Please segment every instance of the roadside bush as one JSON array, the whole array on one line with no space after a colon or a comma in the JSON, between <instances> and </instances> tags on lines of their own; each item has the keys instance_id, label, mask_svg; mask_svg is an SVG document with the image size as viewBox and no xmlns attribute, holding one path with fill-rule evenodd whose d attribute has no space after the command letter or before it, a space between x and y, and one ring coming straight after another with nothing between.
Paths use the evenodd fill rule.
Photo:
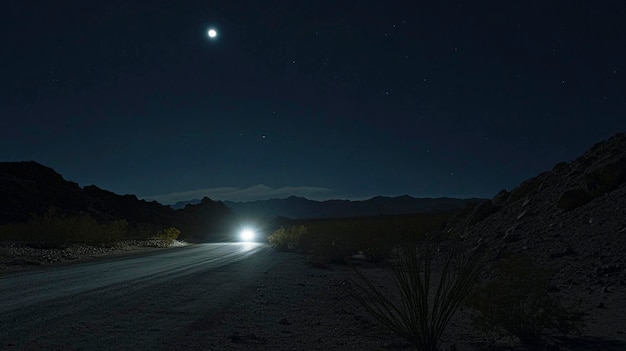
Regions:
<instances>
[{"instance_id":1,"label":"roadside bush","mask_svg":"<svg viewBox=\"0 0 626 351\"><path fill-rule=\"evenodd\" d=\"M429 235L425 240L401 246L398 251L398 259L390 262L389 268L395 285L396 296L390 296L360 271L356 271L358 279L350 284L352 296L375 318L384 326L405 339L421 351L436 351L447 325L475 284L484 266L483 255L476 251L464 255L458 245L454 244L443 260L440 276L435 278L434 255L433 239Z\"/></svg>"},{"instance_id":2,"label":"roadside bush","mask_svg":"<svg viewBox=\"0 0 626 351\"><path fill-rule=\"evenodd\" d=\"M549 272L538 265L526 255L514 255L504 259L496 265L493 279L478 286L471 295L467 303L471 310L471 316L475 326L487 333L504 331L518 338L523 345L537 345L544 330L549 329L566 334L572 332L579 332L583 325L582 314L572 305L566 307L555 297L548 293L548 286Z\"/></svg>"},{"instance_id":3,"label":"roadside bush","mask_svg":"<svg viewBox=\"0 0 626 351\"><path fill-rule=\"evenodd\" d=\"M419 213L419 214L346 218L311 219L294 221L297 225L282 227L271 234L268 238L270 245L279 250L288 251L297 251L311 254L309 263L318 266L322 266L332 263L344 263L346 258L355 254L362 252L370 262L379 262L389 257L396 243L407 241L414 241L427 233L438 229L448 220L453 217L454 213ZM298 229L304 227L304 230Z\"/></svg>"},{"instance_id":4,"label":"roadside bush","mask_svg":"<svg viewBox=\"0 0 626 351\"><path fill-rule=\"evenodd\" d=\"M28 242L33 246L44 248L60 248L69 243L74 243L78 242L90 245L98 245L111 243L123 238L128 231L128 223L124 220L118 220L108 223L100 224L86 212L71 216L64 216L60 214L52 207L43 216L35 216L27 223L10 224L4 225L0 228L0 238L7 240L14 240Z\"/></svg>"},{"instance_id":5,"label":"roadside bush","mask_svg":"<svg viewBox=\"0 0 626 351\"><path fill-rule=\"evenodd\" d=\"M294 226L287 228L282 227L272 233L268 237L268 241L270 245L280 251L288 251L301 250L303 249L302 245L308 233L308 227L301 225L299 226Z\"/></svg>"},{"instance_id":6,"label":"roadside bush","mask_svg":"<svg viewBox=\"0 0 626 351\"><path fill-rule=\"evenodd\" d=\"M155 235L161 231L161 227L154 224L142 223L134 224L128 233L127 238L139 240L147 240L155 237Z\"/></svg>"},{"instance_id":7,"label":"roadside bush","mask_svg":"<svg viewBox=\"0 0 626 351\"><path fill-rule=\"evenodd\" d=\"M170 242L170 243L177 239L181 233L180 230L175 227L171 227L166 229L161 230L157 233L155 237L160 240L162 240Z\"/></svg>"},{"instance_id":8,"label":"roadside bush","mask_svg":"<svg viewBox=\"0 0 626 351\"><path fill-rule=\"evenodd\" d=\"M128 234L129 230L129 226L127 220L121 219L123 220L116 220L112 222L100 225L101 231L96 233L91 240L86 241L87 244L107 244L115 242L121 240Z\"/></svg>"}]
</instances>

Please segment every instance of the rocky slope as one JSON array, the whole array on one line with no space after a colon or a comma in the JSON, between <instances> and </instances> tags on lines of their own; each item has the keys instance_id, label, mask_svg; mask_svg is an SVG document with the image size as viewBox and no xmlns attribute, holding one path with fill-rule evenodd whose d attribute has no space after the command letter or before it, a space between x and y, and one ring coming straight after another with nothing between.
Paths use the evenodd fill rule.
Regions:
<instances>
[{"instance_id":1,"label":"rocky slope","mask_svg":"<svg viewBox=\"0 0 626 351\"><path fill-rule=\"evenodd\" d=\"M146 240L124 240L105 246L93 246L75 243L66 245L61 248L46 248L29 245L23 242L7 241L0 241L0 275L22 272L30 270L81 262L81 263L99 259L104 259L114 257L128 257L132 254L137 254L167 248L184 246L189 245L185 242L175 240L171 242L166 240L150 239Z\"/></svg>"},{"instance_id":2,"label":"rocky slope","mask_svg":"<svg viewBox=\"0 0 626 351\"><path fill-rule=\"evenodd\" d=\"M559 163L551 170L526 181L510 192L502 191L489 201L458 216L448 227L448 231L460 234L468 247L483 244L492 250L495 259L511 253L525 252L533 256L541 265L549 267L555 272L553 280L554 290L570 297L582 298L588 308L606 308L615 312L626 312L626 253L626 132L595 145L583 155L570 163ZM626 325L626 318L622 313L620 325Z\"/></svg>"}]
</instances>

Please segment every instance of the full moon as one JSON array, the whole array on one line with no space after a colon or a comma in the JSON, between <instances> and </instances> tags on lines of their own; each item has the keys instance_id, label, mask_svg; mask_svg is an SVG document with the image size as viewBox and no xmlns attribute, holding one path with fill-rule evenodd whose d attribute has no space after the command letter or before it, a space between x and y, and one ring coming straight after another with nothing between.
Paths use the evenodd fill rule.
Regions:
<instances>
[{"instance_id":1,"label":"full moon","mask_svg":"<svg viewBox=\"0 0 626 351\"><path fill-rule=\"evenodd\" d=\"M215 38L217 35L217 31L213 29L209 29L211 30L208 30L208 36L211 38Z\"/></svg>"}]
</instances>

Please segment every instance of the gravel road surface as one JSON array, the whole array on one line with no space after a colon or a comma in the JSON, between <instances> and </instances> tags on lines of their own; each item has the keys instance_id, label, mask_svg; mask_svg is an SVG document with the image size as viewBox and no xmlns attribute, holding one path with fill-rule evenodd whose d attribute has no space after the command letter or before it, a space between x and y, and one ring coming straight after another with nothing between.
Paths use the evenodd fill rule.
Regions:
<instances>
[{"instance_id":1,"label":"gravel road surface","mask_svg":"<svg viewBox=\"0 0 626 351\"><path fill-rule=\"evenodd\" d=\"M405 350L409 345L382 330L366 315L344 288L353 270L347 266L320 269L311 266L306 255L280 252L258 243L212 243L152 251L63 266L38 267L26 272L0 275L0 350L315 350Z\"/></svg>"},{"instance_id":2,"label":"gravel road surface","mask_svg":"<svg viewBox=\"0 0 626 351\"><path fill-rule=\"evenodd\" d=\"M162 253L133 258L88 264L0 278L0 314L27 307L35 303L66 298L76 294L92 291L100 293L107 291L114 293L118 290L129 292L135 291L175 279L220 267L249 257L262 249L264 245L253 243L245 244L232 243L228 244L203 244L172 250Z\"/></svg>"},{"instance_id":3,"label":"gravel road surface","mask_svg":"<svg viewBox=\"0 0 626 351\"><path fill-rule=\"evenodd\" d=\"M306 255L278 252L262 244L223 243L219 244L196 244L191 246L141 253L66 266L42 267L29 272L8 274L0 277L0 350L218 350L411 350L410 345L381 328L354 300L345 288L354 276L354 266L346 265L317 268L308 264ZM470 326L461 313L456 315L444 334L442 350L526 350L520 347L504 344L494 345ZM611 351L624 350L626 345L620 337L608 337L603 333L591 333L580 339L551 341L553 346L562 351L604 350ZM381 268L362 263L357 268L389 289L385 279L388 275ZM593 309L602 315L588 317L595 326L607 324L607 314L614 309Z\"/></svg>"},{"instance_id":4,"label":"gravel road surface","mask_svg":"<svg viewBox=\"0 0 626 351\"><path fill-rule=\"evenodd\" d=\"M177 347L177 333L188 328L210 328L210 324L221 314L228 313L222 309L254 291L255 280L281 263L280 256L263 244L251 243L226 243L222 244L200 244L137 257L72 266L0 277L0 349L17 350L96 350L168 349Z\"/></svg>"}]
</instances>

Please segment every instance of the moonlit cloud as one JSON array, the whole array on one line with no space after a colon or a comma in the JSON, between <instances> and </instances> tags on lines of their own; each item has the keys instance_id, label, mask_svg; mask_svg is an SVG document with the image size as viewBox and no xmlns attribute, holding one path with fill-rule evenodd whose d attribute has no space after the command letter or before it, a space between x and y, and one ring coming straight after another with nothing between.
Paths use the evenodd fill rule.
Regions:
<instances>
[{"instance_id":1,"label":"moonlit cloud","mask_svg":"<svg viewBox=\"0 0 626 351\"><path fill-rule=\"evenodd\" d=\"M250 201L277 198L285 198L291 196L299 196L314 200L325 200L334 196L333 191L327 188L321 187L293 186L288 186L277 188L273 188L260 184L245 188L235 187L228 187L208 188L150 196L146 196L142 198L149 201L155 200L163 204L172 204L181 201L186 201L194 199L200 199L204 197L208 197L213 200L246 201Z\"/></svg>"}]
</instances>

